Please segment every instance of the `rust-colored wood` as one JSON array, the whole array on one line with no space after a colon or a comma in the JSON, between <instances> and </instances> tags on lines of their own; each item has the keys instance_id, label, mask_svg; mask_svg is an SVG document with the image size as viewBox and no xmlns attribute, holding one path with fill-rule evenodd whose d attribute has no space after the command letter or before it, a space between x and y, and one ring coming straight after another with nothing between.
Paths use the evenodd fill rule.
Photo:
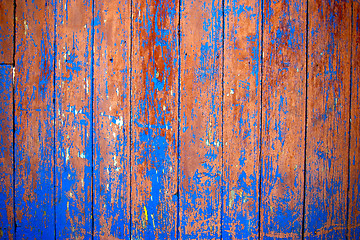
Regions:
<instances>
[{"instance_id":1,"label":"rust-colored wood","mask_svg":"<svg viewBox=\"0 0 360 240\"><path fill-rule=\"evenodd\" d=\"M14 193L13 156L13 67L9 64L4 66L0 66L0 180L0 239L14 239Z\"/></svg>"},{"instance_id":2,"label":"rust-colored wood","mask_svg":"<svg viewBox=\"0 0 360 240\"><path fill-rule=\"evenodd\" d=\"M56 143L56 208L57 238L78 239L90 238L92 233L92 136L92 90L92 37L92 1L65 1L59 0L57 4L57 11L56 46L57 50L56 63Z\"/></svg>"},{"instance_id":3,"label":"rust-colored wood","mask_svg":"<svg viewBox=\"0 0 360 240\"><path fill-rule=\"evenodd\" d=\"M14 45L13 47L14 33L14 3L15 1L4 0L0 0L0 63L13 64L13 53Z\"/></svg>"},{"instance_id":4,"label":"rust-colored wood","mask_svg":"<svg viewBox=\"0 0 360 240\"><path fill-rule=\"evenodd\" d=\"M178 16L178 1L162 1L158 0L152 1L134 0L133 4L132 75L132 186L132 239L172 239L176 238L177 214L177 161L178 105L178 40L177 36Z\"/></svg>"},{"instance_id":5,"label":"rust-colored wood","mask_svg":"<svg viewBox=\"0 0 360 240\"><path fill-rule=\"evenodd\" d=\"M0 239L91 239L271 239L275 238L298 239L360 239L359 187L360 183L360 125L359 84L360 6L358 1L293 0L289 1L207 0L186 0L164 1L156 0L86 1L66 0L0 1Z\"/></svg>"},{"instance_id":6,"label":"rust-colored wood","mask_svg":"<svg viewBox=\"0 0 360 240\"><path fill-rule=\"evenodd\" d=\"M309 20L308 35L308 93L307 118L306 181L306 201L304 233L306 239L345 239L346 232L348 172L349 123L350 81L351 2L347 1L320 1L310 0L308 7Z\"/></svg>"},{"instance_id":7,"label":"rust-colored wood","mask_svg":"<svg viewBox=\"0 0 360 240\"><path fill-rule=\"evenodd\" d=\"M94 194L94 228L95 239L130 239L130 233L129 225L130 221L130 73L130 1L124 0L120 1L95 1L95 16L96 21L94 47L95 51L94 56L95 61L94 68Z\"/></svg>"},{"instance_id":8,"label":"rust-colored wood","mask_svg":"<svg viewBox=\"0 0 360 240\"><path fill-rule=\"evenodd\" d=\"M227 239L256 239L258 235L259 199L259 172L260 138L261 73L260 68L261 60L260 56L261 50L261 8L260 1L236 0L229 0L225 2L224 57L224 134L223 138L224 146L224 164L223 227L222 238Z\"/></svg>"},{"instance_id":9,"label":"rust-colored wood","mask_svg":"<svg viewBox=\"0 0 360 240\"><path fill-rule=\"evenodd\" d=\"M352 72L351 76L352 80L351 97L351 113L350 117L351 121L350 134L350 152L349 150L350 158L350 171L349 196L349 207L348 230L348 239L360 239L360 57L360 2L356 1L353 1L352 24Z\"/></svg>"},{"instance_id":10,"label":"rust-colored wood","mask_svg":"<svg viewBox=\"0 0 360 240\"><path fill-rule=\"evenodd\" d=\"M180 119L180 226L180 239L218 239L221 235L221 203L222 153L222 70L223 63L222 34L223 23L222 18L222 2L217 0L199 0L193 1L183 0L181 7L181 43L180 52L181 60Z\"/></svg>"},{"instance_id":11,"label":"rust-colored wood","mask_svg":"<svg viewBox=\"0 0 360 240\"><path fill-rule=\"evenodd\" d=\"M16 234L17 239L53 239L55 226L54 215L54 108L53 100L54 94L54 22L55 2L43 0L35 1L26 1L18 0L16 4L16 44L14 80L15 90L15 162L16 169L15 180Z\"/></svg>"},{"instance_id":12,"label":"rust-colored wood","mask_svg":"<svg viewBox=\"0 0 360 240\"><path fill-rule=\"evenodd\" d=\"M306 73L306 1L300 0L290 1L264 1L263 64L263 75L262 94L263 98L262 131L262 161L260 223L260 238L278 238L301 239L302 231L304 176L305 138Z\"/></svg>"}]
</instances>

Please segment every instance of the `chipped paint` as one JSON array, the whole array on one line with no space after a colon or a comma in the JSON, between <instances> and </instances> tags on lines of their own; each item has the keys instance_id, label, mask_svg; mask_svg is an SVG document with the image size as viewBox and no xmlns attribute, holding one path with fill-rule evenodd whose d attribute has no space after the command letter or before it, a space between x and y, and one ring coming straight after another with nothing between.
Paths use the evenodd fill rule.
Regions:
<instances>
[{"instance_id":1,"label":"chipped paint","mask_svg":"<svg viewBox=\"0 0 360 240\"><path fill-rule=\"evenodd\" d=\"M343 238L360 239L359 188L359 72L359 3L355 1L326 2L322 1L289 1L207 0L164 2L158 1L74 1L24 1L16 0L16 5L11 1L0 1L0 134L0 239L11 239L16 238L127 239L252 239L262 238L311 239ZM302 226L304 195L305 199L305 218ZM12 118L13 98L15 114Z\"/></svg>"}]
</instances>

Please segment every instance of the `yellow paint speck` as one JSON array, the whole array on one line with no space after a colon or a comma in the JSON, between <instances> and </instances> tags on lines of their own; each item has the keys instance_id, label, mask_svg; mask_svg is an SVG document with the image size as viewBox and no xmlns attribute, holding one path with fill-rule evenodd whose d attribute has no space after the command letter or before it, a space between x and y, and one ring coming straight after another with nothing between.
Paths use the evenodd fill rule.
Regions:
<instances>
[{"instance_id":1,"label":"yellow paint speck","mask_svg":"<svg viewBox=\"0 0 360 240\"><path fill-rule=\"evenodd\" d=\"M144 208L145 220L148 221L148 215L147 210L145 205Z\"/></svg>"},{"instance_id":2,"label":"yellow paint speck","mask_svg":"<svg viewBox=\"0 0 360 240\"><path fill-rule=\"evenodd\" d=\"M24 20L25 34L26 35L27 34L28 26L27 22L28 21Z\"/></svg>"},{"instance_id":3,"label":"yellow paint speck","mask_svg":"<svg viewBox=\"0 0 360 240\"><path fill-rule=\"evenodd\" d=\"M235 196L235 191L233 190L231 190L230 198L229 203L229 208L233 207L232 206L233 201Z\"/></svg>"}]
</instances>

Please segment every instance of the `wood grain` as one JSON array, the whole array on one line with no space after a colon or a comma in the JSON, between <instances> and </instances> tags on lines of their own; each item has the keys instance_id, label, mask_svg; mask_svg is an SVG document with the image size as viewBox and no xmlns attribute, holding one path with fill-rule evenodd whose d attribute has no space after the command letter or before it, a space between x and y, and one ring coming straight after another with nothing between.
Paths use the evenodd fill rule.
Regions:
<instances>
[{"instance_id":1,"label":"wood grain","mask_svg":"<svg viewBox=\"0 0 360 240\"><path fill-rule=\"evenodd\" d=\"M20 1L16 2L16 42L14 83L15 87L15 159L16 170L15 179L16 238L23 239L54 239L55 225L54 198L54 108L53 100L54 94L54 22L55 2L43 0L35 1Z\"/></svg>"},{"instance_id":2,"label":"wood grain","mask_svg":"<svg viewBox=\"0 0 360 240\"><path fill-rule=\"evenodd\" d=\"M259 199L259 170L260 138L261 74L260 70L261 64L260 54L261 50L261 8L260 1L234 0L229 0L225 3L224 56L224 134L223 138L224 146L224 164L223 227L222 238L227 239L256 239L258 235Z\"/></svg>"},{"instance_id":3,"label":"wood grain","mask_svg":"<svg viewBox=\"0 0 360 240\"><path fill-rule=\"evenodd\" d=\"M360 52L360 3L357 1L353 1L352 24L352 77L351 100L351 113L350 120L351 118L350 137L350 154L349 158L350 170L349 197L348 239L360 239L360 58L359 60Z\"/></svg>"},{"instance_id":4,"label":"wood grain","mask_svg":"<svg viewBox=\"0 0 360 240\"><path fill-rule=\"evenodd\" d=\"M350 73L351 11L351 3L347 1L331 1L327 2L311 0L308 6L309 21L308 54L308 87L307 130L306 169L306 186L305 233L305 239L344 239L346 234L347 191L348 181L349 108L350 86Z\"/></svg>"},{"instance_id":5,"label":"wood grain","mask_svg":"<svg viewBox=\"0 0 360 240\"><path fill-rule=\"evenodd\" d=\"M4 0L0 0L0 63L13 64L13 59L14 41L13 43L14 37L14 3L15 1Z\"/></svg>"},{"instance_id":6,"label":"wood grain","mask_svg":"<svg viewBox=\"0 0 360 240\"><path fill-rule=\"evenodd\" d=\"M175 239L177 222L177 161L178 106L178 41L177 34L179 1L159 1L133 0L133 17L132 80L132 191L132 239Z\"/></svg>"},{"instance_id":7,"label":"wood grain","mask_svg":"<svg viewBox=\"0 0 360 240\"><path fill-rule=\"evenodd\" d=\"M130 239L130 119L130 22L130 1L123 0L121 1L95 1L95 34L94 47L95 51L94 84L94 178L94 228L95 239Z\"/></svg>"},{"instance_id":8,"label":"wood grain","mask_svg":"<svg viewBox=\"0 0 360 240\"><path fill-rule=\"evenodd\" d=\"M223 34L222 2L217 0L197 0L193 1L183 0L181 7L181 46L180 55L181 59L180 120L180 226L180 239L218 239L221 235L221 202L222 154L222 84L223 50L222 46Z\"/></svg>"},{"instance_id":9,"label":"wood grain","mask_svg":"<svg viewBox=\"0 0 360 240\"><path fill-rule=\"evenodd\" d=\"M57 4L56 31L56 46L57 50L56 63L56 174L56 208L57 238L76 239L87 239L91 237L92 231L92 142L92 98L93 84L92 77L92 11L93 1L65 1L59 0Z\"/></svg>"},{"instance_id":10,"label":"wood grain","mask_svg":"<svg viewBox=\"0 0 360 240\"><path fill-rule=\"evenodd\" d=\"M14 237L14 198L14 186L13 182L14 178L13 171L13 119L13 67L9 64L4 66L0 66L0 180L0 239L13 239Z\"/></svg>"},{"instance_id":11,"label":"wood grain","mask_svg":"<svg viewBox=\"0 0 360 240\"><path fill-rule=\"evenodd\" d=\"M260 238L265 239L281 238L290 239L301 239L302 231L304 175L305 134L306 72L306 1L300 0L290 1L264 1L264 11L263 54L264 58L262 94L263 98L262 133L262 161L260 223Z\"/></svg>"}]
</instances>

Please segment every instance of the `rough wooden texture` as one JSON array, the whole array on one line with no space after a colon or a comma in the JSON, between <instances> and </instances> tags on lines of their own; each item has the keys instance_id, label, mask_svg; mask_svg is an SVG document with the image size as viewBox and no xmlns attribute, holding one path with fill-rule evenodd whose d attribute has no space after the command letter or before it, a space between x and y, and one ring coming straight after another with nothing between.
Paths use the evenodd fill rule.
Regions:
<instances>
[{"instance_id":1,"label":"rough wooden texture","mask_svg":"<svg viewBox=\"0 0 360 240\"><path fill-rule=\"evenodd\" d=\"M54 170L54 112L53 97L54 89L53 85L54 75L54 19L55 3L50 1L26 1L18 0L16 4L16 24L15 83L15 163L16 169L15 182L16 232L16 238L23 239L29 238L38 239L54 239Z\"/></svg>"},{"instance_id":2,"label":"rough wooden texture","mask_svg":"<svg viewBox=\"0 0 360 240\"><path fill-rule=\"evenodd\" d=\"M125 0L120 1L95 1L95 37L94 46L95 52L94 85L94 165L94 232L96 239L130 239L130 233L129 229L130 219L130 97L130 1Z\"/></svg>"},{"instance_id":3,"label":"rough wooden texture","mask_svg":"<svg viewBox=\"0 0 360 240\"><path fill-rule=\"evenodd\" d=\"M308 36L308 87L307 128L306 171L306 185L305 234L305 239L345 239L346 231L347 196L348 178L349 110L350 84L350 58L351 2L343 1L320 1L310 0L308 8L309 19Z\"/></svg>"},{"instance_id":4,"label":"rough wooden texture","mask_svg":"<svg viewBox=\"0 0 360 240\"><path fill-rule=\"evenodd\" d=\"M14 239L14 217L13 206L14 202L13 195L14 191L13 178L14 180L13 171L13 69L11 65L7 65L3 66L0 66L0 180L0 239Z\"/></svg>"},{"instance_id":5,"label":"rough wooden texture","mask_svg":"<svg viewBox=\"0 0 360 240\"><path fill-rule=\"evenodd\" d=\"M13 53L14 45L13 47L14 25L14 1L4 0L0 0L0 63L13 64Z\"/></svg>"},{"instance_id":6,"label":"rough wooden texture","mask_svg":"<svg viewBox=\"0 0 360 240\"><path fill-rule=\"evenodd\" d=\"M174 239L176 234L177 210L177 148L178 118L178 40L177 36L178 16L178 1L157 1L133 0L133 17L132 80L132 198L132 239Z\"/></svg>"},{"instance_id":7,"label":"rough wooden texture","mask_svg":"<svg viewBox=\"0 0 360 240\"><path fill-rule=\"evenodd\" d=\"M92 233L92 186L91 182L92 172L92 101L92 73L91 69L92 47L92 1L65 1L59 0L57 4L57 16L56 20L57 26L56 45L57 49L56 66L56 146L56 208L57 238L78 239L90 238Z\"/></svg>"},{"instance_id":8,"label":"rough wooden texture","mask_svg":"<svg viewBox=\"0 0 360 240\"><path fill-rule=\"evenodd\" d=\"M320 0L273 1L269 0L177 0L173 1L147 0L28 0L0 1L0 239L259 239L360 239L359 181L360 175L360 117L359 85L360 5L359 0L324 1Z\"/></svg>"},{"instance_id":9,"label":"rough wooden texture","mask_svg":"<svg viewBox=\"0 0 360 240\"><path fill-rule=\"evenodd\" d=\"M304 175L305 131L306 75L306 1L300 0L290 1L264 1L263 62L263 85L262 90L263 94L262 137L262 166L260 232L260 237L266 239L280 238L291 239L301 239L302 231Z\"/></svg>"},{"instance_id":10,"label":"rough wooden texture","mask_svg":"<svg viewBox=\"0 0 360 240\"><path fill-rule=\"evenodd\" d=\"M352 83L351 94L351 113L350 120L351 118L350 139L350 172L349 195L349 207L348 230L349 235L347 239L360 239L360 57L360 1L353 1L352 24Z\"/></svg>"},{"instance_id":11,"label":"rough wooden texture","mask_svg":"<svg viewBox=\"0 0 360 240\"><path fill-rule=\"evenodd\" d=\"M259 183L260 126L260 106L261 102L260 95L261 74L260 70L261 36L261 10L260 1L236 0L229 0L225 3L224 64L224 134L223 138L224 146L224 162L223 229L222 238L227 239L253 239L258 237Z\"/></svg>"},{"instance_id":12,"label":"rough wooden texture","mask_svg":"<svg viewBox=\"0 0 360 240\"><path fill-rule=\"evenodd\" d=\"M221 232L221 204L222 152L222 61L223 54L222 43L222 29L223 25L222 18L222 2L218 0L199 0L193 1L183 0L181 7L181 47L180 55L181 59L180 120L180 193L180 238L187 239L203 239L220 238Z\"/></svg>"}]
</instances>

